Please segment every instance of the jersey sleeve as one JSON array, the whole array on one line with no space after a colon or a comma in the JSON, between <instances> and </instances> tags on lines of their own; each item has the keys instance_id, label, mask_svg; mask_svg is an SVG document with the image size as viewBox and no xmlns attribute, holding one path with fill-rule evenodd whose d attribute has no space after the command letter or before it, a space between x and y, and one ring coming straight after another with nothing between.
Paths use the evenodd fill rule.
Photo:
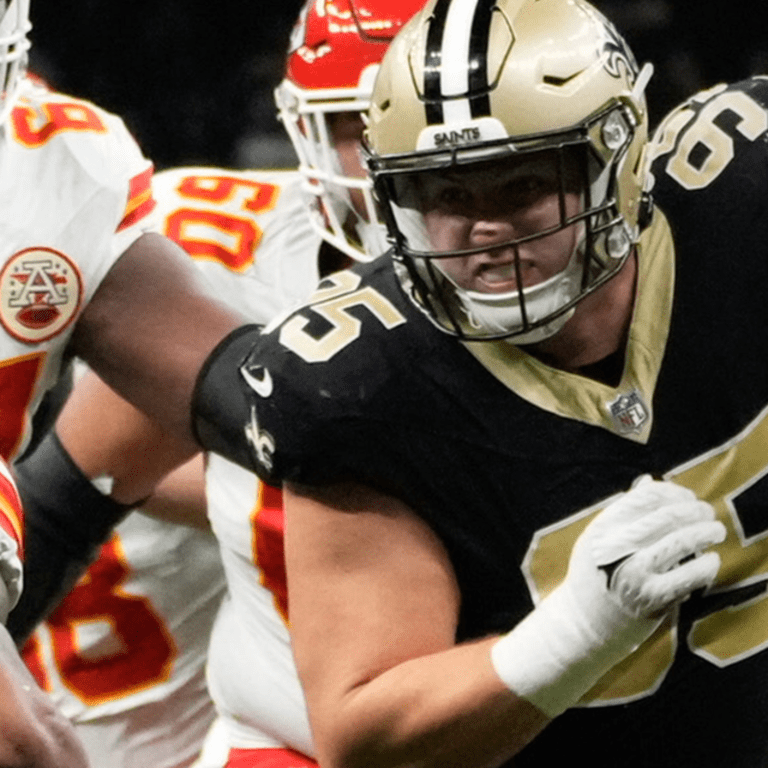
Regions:
<instances>
[{"instance_id":1,"label":"jersey sleeve","mask_svg":"<svg viewBox=\"0 0 768 768\"><path fill-rule=\"evenodd\" d=\"M56 225L48 235L46 223L34 229L63 252L76 255L77 266L84 278L86 302L116 260L140 236L154 227L153 165L143 154L122 119L89 102L45 89L33 83L27 83L22 97L9 118L14 147L10 161L21 185L35 193L28 205L27 218L44 219L47 215Z\"/></svg>"},{"instance_id":2,"label":"jersey sleeve","mask_svg":"<svg viewBox=\"0 0 768 768\"><path fill-rule=\"evenodd\" d=\"M120 118L94 107L95 114L101 118L106 129L103 140L90 146L80 145L76 134L67 135L72 151L99 188L98 197L84 205L78 218L85 222L87 218L104 222L101 231L94 231L93 238L100 242L97 252L106 256L97 262L95 284L99 283L117 259L142 235L156 228L156 202L153 192L153 165L142 153L137 143Z\"/></svg>"},{"instance_id":3,"label":"jersey sleeve","mask_svg":"<svg viewBox=\"0 0 768 768\"><path fill-rule=\"evenodd\" d=\"M22 505L14 481L6 464L0 459L0 578L4 583L8 598L7 610L13 609L19 598L22 587L23 527Z\"/></svg>"},{"instance_id":4,"label":"jersey sleeve","mask_svg":"<svg viewBox=\"0 0 768 768\"><path fill-rule=\"evenodd\" d=\"M239 370L250 407L250 419L244 431L255 459L255 468L265 482L275 485L285 481L316 485L352 480L367 483L388 492L404 493L400 485L407 472L403 471L419 434L417 415L409 412L407 393L402 384L402 361L407 359L406 309L402 297L356 281L357 271L351 270L328 277L305 308L266 328Z\"/></svg>"},{"instance_id":5,"label":"jersey sleeve","mask_svg":"<svg viewBox=\"0 0 768 768\"><path fill-rule=\"evenodd\" d=\"M719 226L733 230L744 222L747 226L764 218L768 204L768 91L768 77L755 77L732 85L720 84L693 96L670 113L658 127L649 146L651 165L650 181L654 197L663 200L665 206L678 208L683 218L688 210L709 204L720 216L715 218ZM691 199L699 201L697 206L690 206ZM678 194L682 187L689 195Z\"/></svg>"}]
</instances>

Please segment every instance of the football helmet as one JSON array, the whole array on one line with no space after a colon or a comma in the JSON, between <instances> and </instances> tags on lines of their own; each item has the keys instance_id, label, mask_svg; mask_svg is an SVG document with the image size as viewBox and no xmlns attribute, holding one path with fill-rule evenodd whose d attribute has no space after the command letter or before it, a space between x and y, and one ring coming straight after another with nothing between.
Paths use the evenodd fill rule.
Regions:
<instances>
[{"instance_id":1,"label":"football helmet","mask_svg":"<svg viewBox=\"0 0 768 768\"><path fill-rule=\"evenodd\" d=\"M14 105L26 69L27 55L30 45L27 35L31 27L29 20L29 0L0 0L0 83L2 90L0 97L0 124L7 117Z\"/></svg>"},{"instance_id":2,"label":"football helmet","mask_svg":"<svg viewBox=\"0 0 768 768\"><path fill-rule=\"evenodd\" d=\"M508 339L517 344L534 343L556 333L572 315L575 304L616 274L631 253L639 235L644 168L643 151L647 141L647 112L643 92L652 71L648 65L640 72L630 50L608 19L583 0L430 0L391 45L382 62L372 97L364 148L381 211L394 244L396 270L410 298L443 330L465 339ZM557 226L493 245L461 250L437 250L428 237L419 203L419 188L440 173L479 175L521 160L548 157L558 175L559 213ZM518 279L514 290L494 294L467 290L451 279L436 260L504 249L511 250ZM522 244L551 235L572 226L577 242L564 270L533 286L522 287L520 253ZM578 211L566 210L566 187L578 191Z\"/></svg>"},{"instance_id":3,"label":"football helmet","mask_svg":"<svg viewBox=\"0 0 768 768\"><path fill-rule=\"evenodd\" d=\"M360 178L344 174L332 140L330 127L335 115L344 112L364 112L368 109L374 80L378 66L391 40L409 18L423 6L423 0L310 0L304 6L291 35L285 77L275 92L278 111L295 149L310 198L312 224L328 242L357 261L370 260L387 249L386 231L378 219L367 174Z\"/></svg>"}]
</instances>

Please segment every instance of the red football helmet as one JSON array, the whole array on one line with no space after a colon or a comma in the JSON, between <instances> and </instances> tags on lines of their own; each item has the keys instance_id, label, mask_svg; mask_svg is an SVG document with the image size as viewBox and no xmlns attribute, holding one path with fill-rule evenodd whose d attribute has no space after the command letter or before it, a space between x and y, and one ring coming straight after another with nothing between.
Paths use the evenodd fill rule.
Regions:
<instances>
[{"instance_id":1,"label":"red football helmet","mask_svg":"<svg viewBox=\"0 0 768 768\"><path fill-rule=\"evenodd\" d=\"M27 35L31 27L29 20L29 0L0 0L0 124L5 119L14 105L20 84L26 68L27 54L30 45Z\"/></svg>"},{"instance_id":2,"label":"red football helmet","mask_svg":"<svg viewBox=\"0 0 768 768\"><path fill-rule=\"evenodd\" d=\"M312 197L311 208L313 225L327 241L356 260L370 260L386 249L385 229L378 221L367 175L363 178L344 175L331 138L329 118L335 112L367 112L378 66L391 40L408 20L422 7L424 0L309 0L303 8L291 36L285 78L274 92L279 112L299 159L299 170L305 176L307 190ZM353 192L358 202L357 209L353 204Z\"/></svg>"}]
</instances>

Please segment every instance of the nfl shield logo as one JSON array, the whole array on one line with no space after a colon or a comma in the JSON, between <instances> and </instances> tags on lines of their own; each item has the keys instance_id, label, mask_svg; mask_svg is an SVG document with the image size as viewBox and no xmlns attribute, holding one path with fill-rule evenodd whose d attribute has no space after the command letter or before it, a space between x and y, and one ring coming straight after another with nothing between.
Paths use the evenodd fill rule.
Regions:
<instances>
[{"instance_id":1,"label":"nfl shield logo","mask_svg":"<svg viewBox=\"0 0 768 768\"><path fill-rule=\"evenodd\" d=\"M648 420L649 416L648 409L636 389L630 393L622 395L612 402L607 404L617 431L623 434L639 432Z\"/></svg>"}]
</instances>

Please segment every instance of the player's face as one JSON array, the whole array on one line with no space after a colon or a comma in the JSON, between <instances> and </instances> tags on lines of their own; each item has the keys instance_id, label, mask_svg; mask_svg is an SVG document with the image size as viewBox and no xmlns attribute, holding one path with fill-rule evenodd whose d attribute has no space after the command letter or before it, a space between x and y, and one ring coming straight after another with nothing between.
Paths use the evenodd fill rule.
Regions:
<instances>
[{"instance_id":1,"label":"player's face","mask_svg":"<svg viewBox=\"0 0 768 768\"><path fill-rule=\"evenodd\" d=\"M488 250L468 256L435 259L442 269L460 288L489 293L509 292L518 288L518 273L523 287L533 286L561 272L567 265L576 246L580 226L574 225L522 243L493 248L494 245L533 236L544 231L557 228L561 221L560 177L554 153L541 153L526 158L467 169L456 168L424 174L419 181L419 206L424 218L426 234L434 250L439 252L471 249L488 246ZM575 172L566 172L566 191L563 201L566 216L574 216L581 208L581 196L576 191Z\"/></svg>"},{"instance_id":2,"label":"player's face","mask_svg":"<svg viewBox=\"0 0 768 768\"><path fill-rule=\"evenodd\" d=\"M344 176L355 178L366 178L367 172L362 163L360 149L364 125L362 118L358 112L341 112L329 115L328 122L332 141L337 153L341 167ZM355 210L362 216L367 219L366 208L360 190L352 189L350 193Z\"/></svg>"}]
</instances>

